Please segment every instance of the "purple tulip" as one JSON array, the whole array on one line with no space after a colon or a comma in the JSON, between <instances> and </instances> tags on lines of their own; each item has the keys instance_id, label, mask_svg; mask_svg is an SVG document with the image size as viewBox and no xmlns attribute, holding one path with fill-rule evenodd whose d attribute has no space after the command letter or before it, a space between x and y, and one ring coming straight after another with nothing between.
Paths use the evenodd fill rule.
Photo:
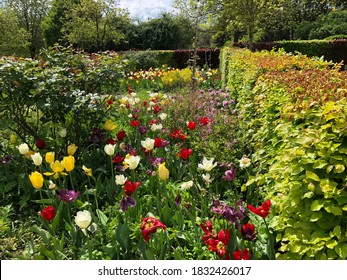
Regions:
<instances>
[{"instance_id":1,"label":"purple tulip","mask_svg":"<svg viewBox=\"0 0 347 280\"><path fill-rule=\"evenodd\" d=\"M120 209L124 212L126 212L127 211L129 207L134 207L136 204L136 202L134 198L130 196L125 196L127 197L123 197L123 198L120 202Z\"/></svg>"},{"instance_id":2,"label":"purple tulip","mask_svg":"<svg viewBox=\"0 0 347 280\"><path fill-rule=\"evenodd\" d=\"M74 190L70 190L62 189L57 197L66 202L70 202L75 201L78 197L80 193L81 192L75 192Z\"/></svg>"}]
</instances>

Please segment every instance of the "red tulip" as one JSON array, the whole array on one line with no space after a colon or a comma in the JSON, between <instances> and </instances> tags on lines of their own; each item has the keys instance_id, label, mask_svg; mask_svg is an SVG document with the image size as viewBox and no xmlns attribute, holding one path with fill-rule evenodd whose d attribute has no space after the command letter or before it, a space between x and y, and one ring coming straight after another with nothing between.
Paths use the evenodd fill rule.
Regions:
<instances>
[{"instance_id":1,"label":"red tulip","mask_svg":"<svg viewBox=\"0 0 347 280\"><path fill-rule=\"evenodd\" d=\"M250 260L250 253L246 247L242 252L242 250L234 251L233 255L235 260Z\"/></svg>"},{"instance_id":2,"label":"red tulip","mask_svg":"<svg viewBox=\"0 0 347 280\"><path fill-rule=\"evenodd\" d=\"M146 242L147 242L151 239L150 238L149 234L152 234L156 232L158 228L162 228L162 229L166 230L166 226L159 220L156 219L152 217L147 217L149 218L142 218L142 223L140 229L142 230L142 234Z\"/></svg>"},{"instance_id":3,"label":"red tulip","mask_svg":"<svg viewBox=\"0 0 347 280\"><path fill-rule=\"evenodd\" d=\"M116 135L117 139L120 141L122 141L126 136L126 132L123 130L119 131Z\"/></svg>"},{"instance_id":4,"label":"red tulip","mask_svg":"<svg viewBox=\"0 0 347 280\"><path fill-rule=\"evenodd\" d=\"M190 130L194 130L196 127L196 123L192 121L188 121L187 124L188 129Z\"/></svg>"},{"instance_id":5,"label":"red tulip","mask_svg":"<svg viewBox=\"0 0 347 280\"><path fill-rule=\"evenodd\" d=\"M49 206L45 208L44 208L41 213L42 217L46 220L49 221L53 220L56 214L55 212L55 208L53 206Z\"/></svg>"},{"instance_id":6,"label":"red tulip","mask_svg":"<svg viewBox=\"0 0 347 280\"><path fill-rule=\"evenodd\" d=\"M182 148L180 153L177 154L177 156L181 157L182 159L186 159L185 160L189 158L189 157L192 153L192 149Z\"/></svg>"},{"instance_id":7,"label":"red tulip","mask_svg":"<svg viewBox=\"0 0 347 280\"><path fill-rule=\"evenodd\" d=\"M133 194L138 187L139 187L141 183L140 182L136 182L126 181L125 185L124 186L124 191L127 196L129 196Z\"/></svg>"},{"instance_id":8,"label":"red tulip","mask_svg":"<svg viewBox=\"0 0 347 280\"><path fill-rule=\"evenodd\" d=\"M266 200L261 206L256 208L253 206L249 204L248 205L249 210L255 214L260 216L264 218L268 215L270 210L271 202L270 200Z\"/></svg>"},{"instance_id":9,"label":"red tulip","mask_svg":"<svg viewBox=\"0 0 347 280\"><path fill-rule=\"evenodd\" d=\"M45 141L42 139L37 139L36 142L36 147L40 150L44 149L45 147Z\"/></svg>"}]
</instances>

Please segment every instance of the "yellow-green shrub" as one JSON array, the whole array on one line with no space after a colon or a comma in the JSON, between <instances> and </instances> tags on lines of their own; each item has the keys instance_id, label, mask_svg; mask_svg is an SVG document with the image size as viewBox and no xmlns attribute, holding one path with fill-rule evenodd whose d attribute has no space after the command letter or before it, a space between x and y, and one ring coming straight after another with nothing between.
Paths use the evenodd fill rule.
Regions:
<instances>
[{"instance_id":1,"label":"yellow-green shrub","mask_svg":"<svg viewBox=\"0 0 347 280\"><path fill-rule=\"evenodd\" d=\"M252 160L255 166L249 179L242 189L248 191L260 188L272 202L272 226L277 234L278 250L277 259L347 259L347 194L346 189L347 167L347 106L346 102L347 90L347 74L339 72L335 69L327 70L328 63L297 56L273 52L251 53L247 51L237 51L233 53L232 51L222 57L222 65L224 65L224 80L238 100L238 107L240 118L238 135L240 140L244 145L244 150L253 155ZM314 82L309 81L313 77L317 77ZM224 62L224 56L228 61Z\"/></svg>"}]
</instances>

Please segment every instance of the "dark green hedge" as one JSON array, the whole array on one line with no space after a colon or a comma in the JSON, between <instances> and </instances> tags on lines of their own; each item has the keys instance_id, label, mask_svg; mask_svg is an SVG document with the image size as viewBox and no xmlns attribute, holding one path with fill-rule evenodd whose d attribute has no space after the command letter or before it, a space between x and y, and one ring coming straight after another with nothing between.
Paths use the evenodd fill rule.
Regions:
<instances>
[{"instance_id":1,"label":"dark green hedge","mask_svg":"<svg viewBox=\"0 0 347 280\"><path fill-rule=\"evenodd\" d=\"M289 41L267 42L263 42L255 43L255 49L259 51L262 50L267 50L283 48L287 52L299 52L305 55L312 57L314 56L319 57L323 56L325 60L330 61L330 60L336 63L343 61L346 66L347 64L347 39L337 39L333 40L305 40ZM245 48L243 47L248 47L248 43L239 43L234 46Z\"/></svg>"},{"instance_id":2,"label":"dark green hedge","mask_svg":"<svg viewBox=\"0 0 347 280\"><path fill-rule=\"evenodd\" d=\"M191 60L193 57L193 50L169 50L165 51L149 50L144 51L131 51L119 53L122 55L129 61L129 67L133 70L148 69L151 67L162 67L162 65L166 65L172 67L181 69L185 68L191 64ZM219 49L199 49L197 54L199 57L197 62L200 67L219 68Z\"/></svg>"}]
</instances>

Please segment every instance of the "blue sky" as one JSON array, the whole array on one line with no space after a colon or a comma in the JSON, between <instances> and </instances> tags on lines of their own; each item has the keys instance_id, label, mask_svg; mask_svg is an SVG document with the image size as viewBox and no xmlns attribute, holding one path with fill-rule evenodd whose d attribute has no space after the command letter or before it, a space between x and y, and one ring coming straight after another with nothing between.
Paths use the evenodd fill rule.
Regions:
<instances>
[{"instance_id":1,"label":"blue sky","mask_svg":"<svg viewBox=\"0 0 347 280\"><path fill-rule=\"evenodd\" d=\"M138 18L142 21L146 20L149 18L153 18L157 17L163 12L169 12L173 10L172 5L172 0L120 0L120 7L123 8L128 8L128 9L130 13L130 17L134 18Z\"/></svg>"}]
</instances>

